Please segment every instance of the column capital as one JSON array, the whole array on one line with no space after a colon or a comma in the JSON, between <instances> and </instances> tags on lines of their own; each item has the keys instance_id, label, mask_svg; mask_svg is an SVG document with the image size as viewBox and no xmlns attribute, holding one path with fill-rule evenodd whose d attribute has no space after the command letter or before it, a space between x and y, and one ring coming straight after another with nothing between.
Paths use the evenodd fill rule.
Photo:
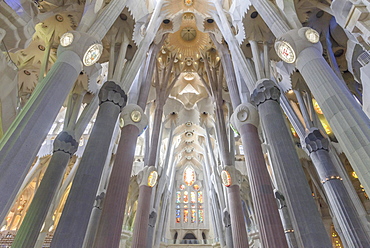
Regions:
<instances>
[{"instance_id":1,"label":"column capital","mask_svg":"<svg viewBox=\"0 0 370 248\"><path fill-rule=\"evenodd\" d=\"M151 187L154 187L158 180L158 173L155 167L153 166L146 166L138 173L137 177L137 181L139 185L139 186L143 186L143 185Z\"/></svg>"},{"instance_id":2,"label":"column capital","mask_svg":"<svg viewBox=\"0 0 370 248\"><path fill-rule=\"evenodd\" d=\"M54 141L53 146L53 152L61 151L70 155L71 156L77 151L78 147L78 143L75 139L74 136L66 131L62 131L62 132L58 134L58 135Z\"/></svg>"},{"instance_id":3,"label":"column capital","mask_svg":"<svg viewBox=\"0 0 370 248\"><path fill-rule=\"evenodd\" d=\"M124 124L123 126L132 125L136 126L139 130L140 134L148 124L148 118L145 114L141 107L135 104L127 104L123 109L121 114Z\"/></svg>"},{"instance_id":4,"label":"column capital","mask_svg":"<svg viewBox=\"0 0 370 248\"><path fill-rule=\"evenodd\" d=\"M96 62L100 57L103 50L96 50L93 57L87 58L86 53L91 49L94 44L97 48L102 49L101 41L95 37L86 33L72 30L67 32L61 36L60 42L60 46L58 48L57 52L57 56L66 51L71 51L77 53L80 58L82 63L83 59L89 59ZM86 66L90 66L92 64L86 64Z\"/></svg>"},{"instance_id":5,"label":"column capital","mask_svg":"<svg viewBox=\"0 0 370 248\"><path fill-rule=\"evenodd\" d=\"M319 129L315 128L312 128L308 133L304 139L304 147L308 152L309 153L315 152L319 150L324 150L328 151L329 147L329 143L328 139L324 137L321 133Z\"/></svg>"},{"instance_id":6,"label":"column capital","mask_svg":"<svg viewBox=\"0 0 370 248\"><path fill-rule=\"evenodd\" d=\"M105 102L111 102L116 105L120 107L121 111L125 105L127 101L127 96L124 91L123 91L119 85L112 81L109 81L105 82L101 89L100 88L99 95L100 105Z\"/></svg>"},{"instance_id":7,"label":"column capital","mask_svg":"<svg viewBox=\"0 0 370 248\"><path fill-rule=\"evenodd\" d=\"M257 86L256 87L251 95L251 103L258 107L261 104L269 100L271 100L275 101L279 103L280 95L280 90L272 80L266 79L262 79L257 82Z\"/></svg>"},{"instance_id":8,"label":"column capital","mask_svg":"<svg viewBox=\"0 0 370 248\"><path fill-rule=\"evenodd\" d=\"M236 185L240 186L241 180L242 179L241 172L233 166L229 166L229 165L225 167L223 171L221 171L221 180L224 186L229 187L235 185Z\"/></svg>"},{"instance_id":9,"label":"column capital","mask_svg":"<svg viewBox=\"0 0 370 248\"><path fill-rule=\"evenodd\" d=\"M250 124L256 127L258 127L259 121L259 116L255 106L249 103L243 103L236 107L230 119L230 121L233 127L237 129L238 133L244 124Z\"/></svg>"},{"instance_id":10,"label":"column capital","mask_svg":"<svg viewBox=\"0 0 370 248\"><path fill-rule=\"evenodd\" d=\"M320 41L319 43L320 38L319 33L315 30L309 27L302 27L302 28L290 30L276 39L275 44L275 49L279 57L283 60L288 63L294 63L299 60L305 60L305 57L299 58L300 53L307 48L314 48L318 50L321 55L323 50Z\"/></svg>"}]
</instances>

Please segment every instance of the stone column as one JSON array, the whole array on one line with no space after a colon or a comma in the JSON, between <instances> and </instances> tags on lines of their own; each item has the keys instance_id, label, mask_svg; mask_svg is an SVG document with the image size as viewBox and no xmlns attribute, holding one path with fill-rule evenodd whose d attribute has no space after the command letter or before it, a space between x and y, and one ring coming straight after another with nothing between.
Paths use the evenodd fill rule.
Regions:
<instances>
[{"instance_id":1,"label":"stone column","mask_svg":"<svg viewBox=\"0 0 370 248\"><path fill-rule=\"evenodd\" d=\"M122 117L124 121L124 126L121 131L121 135L120 140L112 170L108 186L98 229L93 247L99 248L102 247L119 247L125 210L127 196L129 187L132 168L136 145L137 137L147 124L147 118L140 107L138 105L130 104L122 110Z\"/></svg>"},{"instance_id":2,"label":"stone column","mask_svg":"<svg viewBox=\"0 0 370 248\"><path fill-rule=\"evenodd\" d=\"M238 106L235 110L231 119L233 126L236 127L239 132L242 139L246 164L253 202L259 228L260 236L263 246L264 247L280 247L278 248L288 247L285 237L276 202L274 195L270 176L266 166L258 133L258 114L254 106L250 104L244 104Z\"/></svg>"},{"instance_id":3,"label":"stone column","mask_svg":"<svg viewBox=\"0 0 370 248\"><path fill-rule=\"evenodd\" d=\"M0 144L0 168L1 172L0 179L0 222L5 218L22 183L37 153L60 109L63 103L67 97L83 67L82 60L84 54L91 44L98 43L95 38L83 33L74 32L75 38L70 46L58 48L58 58L46 76L37 86L29 100L3 137Z\"/></svg>"},{"instance_id":4,"label":"stone column","mask_svg":"<svg viewBox=\"0 0 370 248\"><path fill-rule=\"evenodd\" d=\"M232 231L233 247L238 248L245 247L245 244L248 244L248 238L246 230L246 227L243 215L242 201L240 195L240 188L239 184L241 179L241 173L233 166L226 166L224 170L221 175L223 179L223 184L227 187L227 191L229 203L230 213L230 222ZM225 172L229 176L231 181L225 181L224 174Z\"/></svg>"},{"instance_id":5,"label":"stone column","mask_svg":"<svg viewBox=\"0 0 370 248\"><path fill-rule=\"evenodd\" d=\"M326 232L320 216L314 201L312 198L310 189L305 175L292 141L283 116L279 103L280 91L273 81L266 79L258 84L251 97L252 102L258 107L259 114L267 142L270 146L273 169L282 191L286 195L288 207L292 214L292 218L294 229L301 238L304 247L313 247L332 248L331 242Z\"/></svg>"},{"instance_id":6,"label":"stone column","mask_svg":"<svg viewBox=\"0 0 370 248\"><path fill-rule=\"evenodd\" d=\"M370 121L350 92L333 71L322 56L322 47L320 43L312 43L308 41L305 34L309 28L305 27L300 29L291 30L279 38L285 40L291 46L295 53L297 58L295 61L296 65L318 103L341 145L341 147L358 175L361 182L367 192L370 192L370 167L367 165L370 160Z\"/></svg>"},{"instance_id":7,"label":"stone column","mask_svg":"<svg viewBox=\"0 0 370 248\"><path fill-rule=\"evenodd\" d=\"M309 153L310 158L312 159L324 188L328 201L328 202L333 214L336 218L343 234L343 237L349 247L370 247L370 240L363 225L362 224L354 206L339 174L330 158L328 150L329 141L324 137L318 129L312 128L306 136L304 141L305 147Z\"/></svg>"},{"instance_id":8,"label":"stone column","mask_svg":"<svg viewBox=\"0 0 370 248\"><path fill-rule=\"evenodd\" d=\"M152 188L154 185L150 186L148 185L149 181L149 176L152 172L156 173L154 166L147 166L139 173L138 177L139 191L139 195L135 221L134 224L134 229L132 239L132 248L142 248L146 247L147 243L147 238L149 218Z\"/></svg>"},{"instance_id":9,"label":"stone column","mask_svg":"<svg viewBox=\"0 0 370 248\"><path fill-rule=\"evenodd\" d=\"M21 248L22 247L26 248L34 246L36 242L52 201L61 182L66 167L71 157L77 150L78 144L74 137L64 130L57 137L54 142L53 155L46 171L29 208L20 228L17 233L16 237L12 246Z\"/></svg>"},{"instance_id":10,"label":"stone column","mask_svg":"<svg viewBox=\"0 0 370 248\"><path fill-rule=\"evenodd\" d=\"M103 169L114 129L117 121L118 116L121 110L126 103L127 97L121 88L115 83L111 81L107 81L103 86L99 93L100 105L95 124L93 128L82 159L73 181L71 189L60 220L50 247L56 248L73 247L81 247L83 243L85 234Z\"/></svg>"}]
</instances>

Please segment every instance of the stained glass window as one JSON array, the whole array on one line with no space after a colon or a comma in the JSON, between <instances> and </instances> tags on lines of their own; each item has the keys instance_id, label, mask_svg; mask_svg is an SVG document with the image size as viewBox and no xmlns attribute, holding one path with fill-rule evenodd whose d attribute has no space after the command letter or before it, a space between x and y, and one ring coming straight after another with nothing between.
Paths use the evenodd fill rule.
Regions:
<instances>
[{"instance_id":1,"label":"stained glass window","mask_svg":"<svg viewBox=\"0 0 370 248\"><path fill-rule=\"evenodd\" d=\"M196 203L196 196L194 191L193 190L190 194L191 198L190 196L191 202L192 203Z\"/></svg>"},{"instance_id":2,"label":"stained glass window","mask_svg":"<svg viewBox=\"0 0 370 248\"><path fill-rule=\"evenodd\" d=\"M184 191L183 202L184 203L188 203L189 199L188 198L188 191Z\"/></svg>"},{"instance_id":3,"label":"stained glass window","mask_svg":"<svg viewBox=\"0 0 370 248\"><path fill-rule=\"evenodd\" d=\"M188 209L184 209L184 223L187 223L188 221L188 212L189 214Z\"/></svg>"},{"instance_id":4,"label":"stained glass window","mask_svg":"<svg viewBox=\"0 0 370 248\"><path fill-rule=\"evenodd\" d=\"M185 170L184 171L184 182L189 186L193 185L193 184L195 180L195 173L194 169L190 166L187 166Z\"/></svg>"},{"instance_id":5,"label":"stained glass window","mask_svg":"<svg viewBox=\"0 0 370 248\"><path fill-rule=\"evenodd\" d=\"M200 188L200 186L196 184L193 186L194 190L198 191Z\"/></svg>"},{"instance_id":6,"label":"stained glass window","mask_svg":"<svg viewBox=\"0 0 370 248\"><path fill-rule=\"evenodd\" d=\"M176 194L176 203L181 203L181 192L177 191L179 192L176 192L177 196Z\"/></svg>"},{"instance_id":7,"label":"stained glass window","mask_svg":"<svg viewBox=\"0 0 370 248\"><path fill-rule=\"evenodd\" d=\"M180 190L183 190L185 187L185 185L181 184L180 186Z\"/></svg>"},{"instance_id":8,"label":"stained glass window","mask_svg":"<svg viewBox=\"0 0 370 248\"><path fill-rule=\"evenodd\" d=\"M204 221L204 210L203 209L199 209L198 211L199 215L198 219L199 217L199 223L203 223Z\"/></svg>"},{"instance_id":9,"label":"stained glass window","mask_svg":"<svg viewBox=\"0 0 370 248\"><path fill-rule=\"evenodd\" d=\"M176 209L176 223L180 223L181 217L181 210L180 209Z\"/></svg>"},{"instance_id":10,"label":"stained glass window","mask_svg":"<svg viewBox=\"0 0 370 248\"><path fill-rule=\"evenodd\" d=\"M202 191L198 191L197 194L198 192L198 203L203 203L203 196Z\"/></svg>"},{"instance_id":11,"label":"stained glass window","mask_svg":"<svg viewBox=\"0 0 370 248\"><path fill-rule=\"evenodd\" d=\"M191 209L191 223L195 223L196 221L196 210L195 209Z\"/></svg>"}]
</instances>

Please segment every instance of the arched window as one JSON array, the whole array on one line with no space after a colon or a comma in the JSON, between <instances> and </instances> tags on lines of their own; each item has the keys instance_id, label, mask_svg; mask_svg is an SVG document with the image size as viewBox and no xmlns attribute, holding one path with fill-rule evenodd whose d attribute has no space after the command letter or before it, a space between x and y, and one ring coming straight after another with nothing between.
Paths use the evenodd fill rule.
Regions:
<instances>
[{"instance_id":1,"label":"arched window","mask_svg":"<svg viewBox=\"0 0 370 248\"><path fill-rule=\"evenodd\" d=\"M192 166L188 165L183 172L183 180L177 187L175 198L176 207L175 214L175 223L186 223L192 225L199 223L204 223L203 196L201 182L196 181L196 173Z\"/></svg>"}]
</instances>

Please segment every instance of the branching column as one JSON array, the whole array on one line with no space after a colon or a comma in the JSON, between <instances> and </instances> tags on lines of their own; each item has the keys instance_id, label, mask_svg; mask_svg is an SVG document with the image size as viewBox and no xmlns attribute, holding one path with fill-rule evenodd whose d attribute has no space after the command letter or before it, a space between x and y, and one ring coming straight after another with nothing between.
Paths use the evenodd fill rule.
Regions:
<instances>
[{"instance_id":1,"label":"branching column","mask_svg":"<svg viewBox=\"0 0 370 248\"><path fill-rule=\"evenodd\" d=\"M95 240L94 247L98 248L103 247L119 247L127 197L136 145L137 137L147 124L147 119L141 108L138 106L133 104L129 104L122 110L122 116L125 125L122 129L121 136L116 156L103 205L103 208L100 221L99 226Z\"/></svg>"},{"instance_id":2,"label":"branching column","mask_svg":"<svg viewBox=\"0 0 370 248\"><path fill-rule=\"evenodd\" d=\"M346 242L349 247L370 247L370 240L366 233L365 229L361 222L359 217L341 178L338 173L330 157L328 150L329 141L325 138L323 136L318 129L313 128L306 136L304 141L306 149L308 150L310 158L311 158L315 166L326 194L328 201L334 216L336 217Z\"/></svg>"},{"instance_id":3,"label":"branching column","mask_svg":"<svg viewBox=\"0 0 370 248\"><path fill-rule=\"evenodd\" d=\"M111 81L107 81L103 86L99 93L100 105L95 124L93 128L82 159L73 181L72 186L52 242L50 246L54 248L75 247L81 247L83 243L85 234L97 191L111 140L112 135L117 121L118 116L121 110L126 103L127 97L121 88L115 83Z\"/></svg>"},{"instance_id":4,"label":"branching column","mask_svg":"<svg viewBox=\"0 0 370 248\"><path fill-rule=\"evenodd\" d=\"M44 221L49 209L49 207L57 191L64 173L64 171L72 155L77 151L78 145L77 141L68 132L62 131L54 141L53 155L46 171L29 208L20 228L17 233L16 237L12 246L20 248L22 247L26 248L34 246L36 242Z\"/></svg>"},{"instance_id":5,"label":"branching column","mask_svg":"<svg viewBox=\"0 0 370 248\"><path fill-rule=\"evenodd\" d=\"M259 228L262 243L264 247L280 247L278 248L288 247L284 234L283 228L279 214L271 183L271 179L266 166L258 133L258 114L254 106L250 104L244 104L238 106L235 110L231 119L233 126L236 127L239 132L242 139L244 153L253 202Z\"/></svg>"},{"instance_id":6,"label":"branching column","mask_svg":"<svg viewBox=\"0 0 370 248\"><path fill-rule=\"evenodd\" d=\"M290 137L279 103L280 91L271 80L267 79L258 84L251 97L252 102L258 107L259 114L267 142L270 146L271 155L273 159L273 169L277 179L282 187L281 189L286 195L289 208L292 212L293 225L301 238L304 247L317 247L328 248L332 247L330 240L327 234L316 206L312 197L311 192L297 154Z\"/></svg>"}]
</instances>

